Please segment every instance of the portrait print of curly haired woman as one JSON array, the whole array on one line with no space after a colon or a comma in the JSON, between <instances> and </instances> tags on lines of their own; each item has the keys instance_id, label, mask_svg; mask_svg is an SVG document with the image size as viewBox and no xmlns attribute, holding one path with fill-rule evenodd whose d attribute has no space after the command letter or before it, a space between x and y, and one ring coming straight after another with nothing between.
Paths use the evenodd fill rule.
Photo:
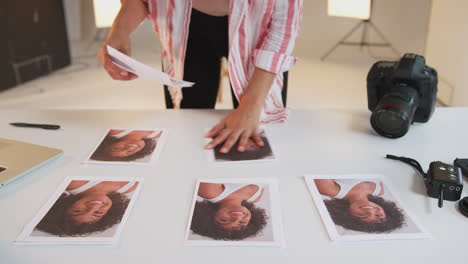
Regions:
<instances>
[{"instance_id":1,"label":"portrait print of curly haired woman","mask_svg":"<svg viewBox=\"0 0 468 264\"><path fill-rule=\"evenodd\" d=\"M421 233L421 230L408 215L386 185L381 177L366 175L361 176L357 175L347 177L345 176L315 177L311 176L306 179L312 192L315 201L319 203L316 207L324 209L319 213L327 215L326 219L330 219L333 223L334 234L345 237L369 235L368 238L378 239L380 234L382 238L389 238L393 235L399 236L400 235L405 236L412 233ZM327 224L327 228L331 228Z\"/></svg>"},{"instance_id":2,"label":"portrait print of curly haired woman","mask_svg":"<svg viewBox=\"0 0 468 264\"><path fill-rule=\"evenodd\" d=\"M121 129L110 129L92 154L87 162L96 163L108 163L106 162L115 163L149 163L161 148L164 131L159 129L155 130L143 130Z\"/></svg>"},{"instance_id":3,"label":"portrait print of curly haired woman","mask_svg":"<svg viewBox=\"0 0 468 264\"><path fill-rule=\"evenodd\" d=\"M136 178L102 178L80 177L73 177L65 182L57 191L56 195L47 204L48 208L43 210L34 220L29 237L38 239L42 237L50 239L55 237L57 241L69 239L71 242L76 238L83 240L89 238L109 240L114 237L124 220L124 216L128 213L129 206L136 193L139 191L141 180Z\"/></svg>"},{"instance_id":4,"label":"portrait print of curly haired woman","mask_svg":"<svg viewBox=\"0 0 468 264\"><path fill-rule=\"evenodd\" d=\"M277 159L273 151L270 141L267 136L265 131L263 130L258 132L258 136L263 142L259 147L252 139L248 139L241 151L237 147L233 148L227 153L220 152L221 146L216 147L210 151L214 157L214 161L217 163L247 162L271 161Z\"/></svg>"},{"instance_id":5,"label":"portrait print of curly haired woman","mask_svg":"<svg viewBox=\"0 0 468 264\"><path fill-rule=\"evenodd\" d=\"M280 221L273 214L272 194L276 192L276 187L269 182L250 180L202 180L197 186L196 195L189 226L188 240L194 241L198 240L206 242L211 240L213 244L224 244L248 242L258 242L275 243L275 233L273 220Z\"/></svg>"}]
</instances>

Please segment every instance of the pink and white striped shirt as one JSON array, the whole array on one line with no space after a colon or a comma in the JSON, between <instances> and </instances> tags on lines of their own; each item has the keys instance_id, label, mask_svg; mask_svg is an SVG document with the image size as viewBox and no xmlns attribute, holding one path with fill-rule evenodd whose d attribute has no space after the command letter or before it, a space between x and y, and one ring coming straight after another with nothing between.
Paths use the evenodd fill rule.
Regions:
<instances>
[{"instance_id":1,"label":"pink and white striped shirt","mask_svg":"<svg viewBox=\"0 0 468 264\"><path fill-rule=\"evenodd\" d=\"M287 71L296 63L297 58L291 56L299 30L302 14L302 0L230 0L229 21L229 52L228 65L229 75L234 92L239 102L246 90L256 67L278 74L266 98L261 118L261 123L277 122L287 120L288 112L282 101L281 93L283 86L283 72ZM192 0L141 0L147 3L149 18L153 21L154 27L162 45L162 59L165 72L175 78L183 79L185 57L192 4ZM179 108L182 97L181 89L169 87L175 108Z\"/></svg>"}]
</instances>

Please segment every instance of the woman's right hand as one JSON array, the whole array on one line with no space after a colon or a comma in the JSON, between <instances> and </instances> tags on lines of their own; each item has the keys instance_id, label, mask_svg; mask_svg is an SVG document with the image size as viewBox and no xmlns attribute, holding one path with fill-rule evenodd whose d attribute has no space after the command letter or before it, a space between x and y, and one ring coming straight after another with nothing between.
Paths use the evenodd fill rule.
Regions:
<instances>
[{"instance_id":1,"label":"woman's right hand","mask_svg":"<svg viewBox=\"0 0 468 264\"><path fill-rule=\"evenodd\" d=\"M98 59L103 66L107 73L115 80L123 80L123 81L136 79L137 77L136 75L125 70L119 67L112 62L112 58L109 55L107 51L107 45L108 45L121 52L129 56L131 55L131 41L129 37L113 37L111 34L103 44L99 51L98 55Z\"/></svg>"}]
</instances>

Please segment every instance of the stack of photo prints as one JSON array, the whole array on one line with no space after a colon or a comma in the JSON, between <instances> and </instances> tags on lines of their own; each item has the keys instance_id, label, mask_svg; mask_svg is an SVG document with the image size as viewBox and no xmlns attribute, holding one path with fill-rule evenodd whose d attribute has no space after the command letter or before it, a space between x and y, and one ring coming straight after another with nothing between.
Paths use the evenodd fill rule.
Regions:
<instances>
[{"instance_id":1,"label":"stack of photo prints","mask_svg":"<svg viewBox=\"0 0 468 264\"><path fill-rule=\"evenodd\" d=\"M15 242L16 245L85 245L112 246L116 244L142 187L143 179L138 177L67 177L48 201L25 227ZM277 179L257 178L244 178L242 179L198 179L196 183L185 235L185 245L194 246L266 246L281 247L285 245L279 196L279 185ZM426 239L431 238L430 234L422 228L403 206L383 176L375 175L351 175L331 176L306 175L305 180L331 241L354 241L400 239ZM84 162L95 164L150 164L158 158L168 134L164 129L109 129ZM265 144L260 148L253 142L248 142L245 152L238 152L236 145L226 154L219 153L219 147L208 151L208 161L214 164L236 164L240 162L256 162L275 161L276 157L264 128L259 134Z\"/></svg>"},{"instance_id":2,"label":"stack of photo prints","mask_svg":"<svg viewBox=\"0 0 468 264\"><path fill-rule=\"evenodd\" d=\"M111 246L116 244L141 188L144 179L135 177L86 177L67 177L48 201L25 227L14 243L17 245L86 245ZM278 184L272 180L236 180L222 182L210 181L201 182L202 192L208 189L209 196L198 195L199 182L194 196L208 198L200 204L224 205L225 200L233 202L240 197L249 196L245 203L241 201L241 210L234 212L227 212L226 219L222 219L224 229L217 229L217 222L210 221L210 217L199 217L204 213L213 215L213 212L195 209L194 226L190 225L187 237L187 244L200 245L222 245L231 242L238 245L257 245L280 246L283 242L278 200ZM84 161L89 164L106 164L149 165L158 159L166 140L167 131L162 129L126 129L115 128L107 130ZM275 157L264 130L260 134L265 146L259 147L250 141L244 152L238 152L234 147L229 153L223 154L218 153L219 148L209 151L209 161L222 164L245 162L272 161ZM224 224L231 219L240 218L239 223ZM192 207L197 208L198 203L196 198ZM223 189L221 193L215 193L219 188ZM224 189L227 185L231 189ZM210 197L214 193L217 197ZM209 221L204 223L204 219Z\"/></svg>"}]
</instances>

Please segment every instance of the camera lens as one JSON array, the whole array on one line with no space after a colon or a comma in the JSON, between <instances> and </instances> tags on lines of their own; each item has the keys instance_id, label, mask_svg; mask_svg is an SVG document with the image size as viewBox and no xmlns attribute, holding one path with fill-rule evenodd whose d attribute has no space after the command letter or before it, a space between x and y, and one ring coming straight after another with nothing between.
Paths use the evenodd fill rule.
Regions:
<instances>
[{"instance_id":1,"label":"camera lens","mask_svg":"<svg viewBox=\"0 0 468 264\"><path fill-rule=\"evenodd\" d=\"M410 123L405 113L396 108L392 106L386 106L375 111L372 115L371 120L371 124L374 129L380 134L387 137L392 138L397 138L401 137L406 134L409 129Z\"/></svg>"},{"instance_id":2,"label":"camera lens","mask_svg":"<svg viewBox=\"0 0 468 264\"><path fill-rule=\"evenodd\" d=\"M391 138L398 138L404 136L408 131L410 126L413 121L415 111L418 106L418 94L416 90L409 86L400 85L393 88L392 91L384 96L374 110L371 117L371 124L376 132L383 136Z\"/></svg>"}]
</instances>

